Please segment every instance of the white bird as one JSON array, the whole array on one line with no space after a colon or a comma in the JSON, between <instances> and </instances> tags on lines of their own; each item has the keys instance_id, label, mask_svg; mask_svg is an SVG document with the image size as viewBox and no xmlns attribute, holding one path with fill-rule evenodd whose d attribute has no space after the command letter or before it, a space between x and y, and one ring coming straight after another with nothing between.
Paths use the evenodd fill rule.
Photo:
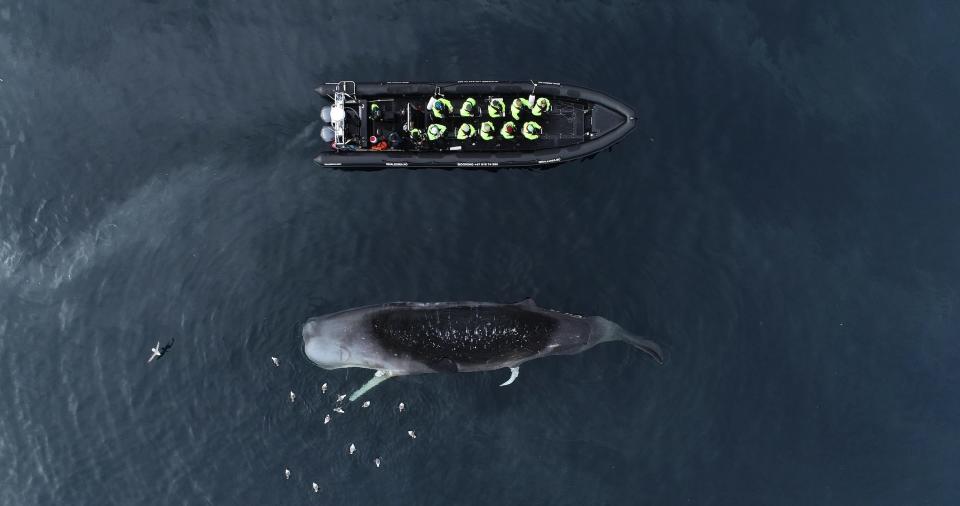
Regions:
<instances>
[{"instance_id":1,"label":"white bird","mask_svg":"<svg viewBox=\"0 0 960 506\"><path fill-rule=\"evenodd\" d=\"M352 455L356 452L356 448L354 444L351 444L349 448L349 454Z\"/></svg>"},{"instance_id":2,"label":"white bird","mask_svg":"<svg viewBox=\"0 0 960 506\"><path fill-rule=\"evenodd\" d=\"M158 341L155 347L151 348L151 355L149 359L148 358L148 363L152 362L155 359L161 356L161 353L159 349L160 347L160 342Z\"/></svg>"},{"instance_id":3,"label":"white bird","mask_svg":"<svg viewBox=\"0 0 960 506\"><path fill-rule=\"evenodd\" d=\"M279 367L279 358L275 357L271 357L271 359L273 363L276 367Z\"/></svg>"},{"instance_id":4,"label":"white bird","mask_svg":"<svg viewBox=\"0 0 960 506\"><path fill-rule=\"evenodd\" d=\"M407 433L412 439L416 439L417 436L416 435L415 431L411 430L408 430Z\"/></svg>"},{"instance_id":5,"label":"white bird","mask_svg":"<svg viewBox=\"0 0 960 506\"><path fill-rule=\"evenodd\" d=\"M400 402L398 406L399 412L401 413L403 412L405 408L405 404L402 402Z\"/></svg>"},{"instance_id":6,"label":"white bird","mask_svg":"<svg viewBox=\"0 0 960 506\"><path fill-rule=\"evenodd\" d=\"M336 407L332 410L335 412L339 414L343 414L344 412L344 410L340 407Z\"/></svg>"},{"instance_id":7,"label":"white bird","mask_svg":"<svg viewBox=\"0 0 960 506\"><path fill-rule=\"evenodd\" d=\"M314 492L317 493L319 492L319 486L316 482L312 482L312 487Z\"/></svg>"},{"instance_id":8,"label":"white bird","mask_svg":"<svg viewBox=\"0 0 960 506\"><path fill-rule=\"evenodd\" d=\"M289 480L291 475L291 473L289 469L285 469L284 472L285 479Z\"/></svg>"},{"instance_id":9,"label":"white bird","mask_svg":"<svg viewBox=\"0 0 960 506\"><path fill-rule=\"evenodd\" d=\"M366 401L362 404L362 408L368 408L371 404L371 402L370 401Z\"/></svg>"},{"instance_id":10,"label":"white bird","mask_svg":"<svg viewBox=\"0 0 960 506\"><path fill-rule=\"evenodd\" d=\"M381 460L379 457L374 459L375 466L378 468L381 466Z\"/></svg>"},{"instance_id":11,"label":"white bird","mask_svg":"<svg viewBox=\"0 0 960 506\"><path fill-rule=\"evenodd\" d=\"M338 395L336 402L339 403L343 401L346 397L346 395L345 394L342 394Z\"/></svg>"},{"instance_id":12,"label":"white bird","mask_svg":"<svg viewBox=\"0 0 960 506\"><path fill-rule=\"evenodd\" d=\"M292 391L290 391L289 396L291 402L295 402L296 396L296 394Z\"/></svg>"},{"instance_id":13,"label":"white bird","mask_svg":"<svg viewBox=\"0 0 960 506\"><path fill-rule=\"evenodd\" d=\"M331 419L331 415L327 414L324 419L324 424L328 424L329 423Z\"/></svg>"},{"instance_id":14,"label":"white bird","mask_svg":"<svg viewBox=\"0 0 960 506\"><path fill-rule=\"evenodd\" d=\"M325 394L328 388L328 387L327 383L323 383L321 387L321 390L323 394Z\"/></svg>"}]
</instances>

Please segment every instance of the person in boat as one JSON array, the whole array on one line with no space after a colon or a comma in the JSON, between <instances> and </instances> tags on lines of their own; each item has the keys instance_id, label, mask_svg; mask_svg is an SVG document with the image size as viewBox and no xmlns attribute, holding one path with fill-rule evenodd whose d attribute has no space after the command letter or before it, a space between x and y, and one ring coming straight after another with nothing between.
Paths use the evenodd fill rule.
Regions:
<instances>
[{"instance_id":1,"label":"person in boat","mask_svg":"<svg viewBox=\"0 0 960 506\"><path fill-rule=\"evenodd\" d=\"M540 97L535 100L533 107L531 108L531 112L533 116L538 117L551 110L551 104L549 99L545 97Z\"/></svg>"},{"instance_id":2,"label":"person in boat","mask_svg":"<svg viewBox=\"0 0 960 506\"><path fill-rule=\"evenodd\" d=\"M370 105L370 115L372 119L377 120L381 120L383 117L383 112L379 105L375 102Z\"/></svg>"},{"instance_id":3,"label":"person in boat","mask_svg":"<svg viewBox=\"0 0 960 506\"><path fill-rule=\"evenodd\" d=\"M471 124L467 123L463 123L458 129L455 137L459 140L465 140L473 137L476 133L476 129Z\"/></svg>"},{"instance_id":4,"label":"person in boat","mask_svg":"<svg viewBox=\"0 0 960 506\"><path fill-rule=\"evenodd\" d=\"M439 124L434 123L429 126L427 130L427 137L429 141L435 141L442 138L446 130L446 126Z\"/></svg>"},{"instance_id":5,"label":"person in boat","mask_svg":"<svg viewBox=\"0 0 960 506\"><path fill-rule=\"evenodd\" d=\"M526 99L517 97L513 100L511 104L511 114L514 120L519 121L521 113L524 108L529 108L529 101Z\"/></svg>"},{"instance_id":6,"label":"person in boat","mask_svg":"<svg viewBox=\"0 0 960 506\"><path fill-rule=\"evenodd\" d=\"M503 98L491 98L489 102L487 111L489 116L492 118L500 118L505 117L506 110Z\"/></svg>"},{"instance_id":7,"label":"person in boat","mask_svg":"<svg viewBox=\"0 0 960 506\"><path fill-rule=\"evenodd\" d=\"M417 128L412 128L409 133L411 141L415 143L415 144L419 144L423 139L423 134L421 130Z\"/></svg>"},{"instance_id":8,"label":"person in boat","mask_svg":"<svg viewBox=\"0 0 960 506\"><path fill-rule=\"evenodd\" d=\"M500 134L504 139L509 140L514 139L515 135L516 127L513 121L507 121L500 130Z\"/></svg>"},{"instance_id":9,"label":"person in boat","mask_svg":"<svg viewBox=\"0 0 960 506\"><path fill-rule=\"evenodd\" d=\"M479 132L481 140L488 141L494 139L495 133L495 129L494 124L490 121L486 121L481 124Z\"/></svg>"},{"instance_id":10,"label":"person in boat","mask_svg":"<svg viewBox=\"0 0 960 506\"><path fill-rule=\"evenodd\" d=\"M476 116L477 105L477 101L472 97L468 97L463 103L459 111L460 116L467 117L471 117Z\"/></svg>"},{"instance_id":11,"label":"person in boat","mask_svg":"<svg viewBox=\"0 0 960 506\"><path fill-rule=\"evenodd\" d=\"M434 118L443 118L452 113L453 109L452 103L447 99L440 96L432 97L428 103L428 108L432 111Z\"/></svg>"},{"instance_id":12,"label":"person in boat","mask_svg":"<svg viewBox=\"0 0 960 506\"><path fill-rule=\"evenodd\" d=\"M524 123L522 131L524 137L529 140L535 140L539 138L542 132L542 128L537 122L533 121L529 121Z\"/></svg>"}]
</instances>

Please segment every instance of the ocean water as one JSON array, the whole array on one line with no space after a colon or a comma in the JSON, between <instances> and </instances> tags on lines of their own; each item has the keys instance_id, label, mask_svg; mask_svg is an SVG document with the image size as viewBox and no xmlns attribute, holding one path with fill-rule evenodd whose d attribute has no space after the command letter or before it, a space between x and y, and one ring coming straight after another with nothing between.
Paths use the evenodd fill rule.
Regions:
<instances>
[{"instance_id":1,"label":"ocean water","mask_svg":"<svg viewBox=\"0 0 960 506\"><path fill-rule=\"evenodd\" d=\"M0 505L254 504L835 505L947 505L960 503L960 346L960 180L959 7L940 1L665 1L285 2L4 0L0 2L0 474ZM317 83L340 80L534 79L575 83L604 91L637 109L640 127L611 153L546 171L331 171L311 165L319 144ZM580 355L531 362L512 386L498 389L507 372L396 378L370 392L368 410L352 407L325 426L333 394L350 392L368 379L368 371L323 371L303 357L299 327L308 317L378 302L468 300L511 302L528 297L551 309L607 317L662 344L669 358L663 367L622 344L606 344ZM150 346L174 339L164 358L147 366Z\"/></svg>"}]
</instances>

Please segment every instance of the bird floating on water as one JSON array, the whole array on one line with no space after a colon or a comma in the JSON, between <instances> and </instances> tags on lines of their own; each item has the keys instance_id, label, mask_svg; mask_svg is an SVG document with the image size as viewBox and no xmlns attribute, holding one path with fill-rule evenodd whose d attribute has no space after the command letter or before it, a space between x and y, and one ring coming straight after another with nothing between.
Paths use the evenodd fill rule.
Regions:
<instances>
[{"instance_id":1,"label":"bird floating on water","mask_svg":"<svg viewBox=\"0 0 960 506\"><path fill-rule=\"evenodd\" d=\"M343 414L344 412L344 410L340 407L336 407L332 410L335 412L339 414Z\"/></svg>"},{"instance_id":2,"label":"bird floating on water","mask_svg":"<svg viewBox=\"0 0 960 506\"><path fill-rule=\"evenodd\" d=\"M362 404L362 408L368 408L371 404L371 402L370 401L366 401Z\"/></svg>"},{"instance_id":3,"label":"bird floating on water","mask_svg":"<svg viewBox=\"0 0 960 506\"><path fill-rule=\"evenodd\" d=\"M351 444L349 448L349 454L352 455L356 452L356 448L354 444Z\"/></svg>"},{"instance_id":4,"label":"bird floating on water","mask_svg":"<svg viewBox=\"0 0 960 506\"><path fill-rule=\"evenodd\" d=\"M154 360L162 355L159 348L160 348L160 342L158 341L155 347L151 348L151 355L149 359L148 358L148 363L152 362Z\"/></svg>"},{"instance_id":5,"label":"bird floating on water","mask_svg":"<svg viewBox=\"0 0 960 506\"><path fill-rule=\"evenodd\" d=\"M329 414L327 414L324 419L324 424L328 424L329 423L331 419L331 415Z\"/></svg>"},{"instance_id":6,"label":"bird floating on water","mask_svg":"<svg viewBox=\"0 0 960 506\"><path fill-rule=\"evenodd\" d=\"M336 402L339 403L343 401L346 397L346 395L345 394L342 394L338 395Z\"/></svg>"},{"instance_id":7,"label":"bird floating on water","mask_svg":"<svg viewBox=\"0 0 960 506\"><path fill-rule=\"evenodd\" d=\"M284 471L284 475L285 479L289 480L291 475L291 471L289 469L285 469Z\"/></svg>"},{"instance_id":8,"label":"bird floating on water","mask_svg":"<svg viewBox=\"0 0 960 506\"><path fill-rule=\"evenodd\" d=\"M417 436L416 435L415 431L411 430L408 430L407 433L412 439L416 439Z\"/></svg>"},{"instance_id":9,"label":"bird floating on water","mask_svg":"<svg viewBox=\"0 0 960 506\"><path fill-rule=\"evenodd\" d=\"M271 359L275 367L279 367L280 363L279 362L279 358L277 357L271 357Z\"/></svg>"},{"instance_id":10,"label":"bird floating on water","mask_svg":"<svg viewBox=\"0 0 960 506\"><path fill-rule=\"evenodd\" d=\"M319 492L319 486L316 482L312 482L312 487L314 492L317 493Z\"/></svg>"},{"instance_id":11,"label":"bird floating on water","mask_svg":"<svg viewBox=\"0 0 960 506\"><path fill-rule=\"evenodd\" d=\"M381 459L378 457L374 459L375 466L378 468L381 466Z\"/></svg>"},{"instance_id":12,"label":"bird floating on water","mask_svg":"<svg viewBox=\"0 0 960 506\"><path fill-rule=\"evenodd\" d=\"M401 413L403 412L405 408L405 404L402 402L400 402L398 406L399 412Z\"/></svg>"},{"instance_id":13,"label":"bird floating on water","mask_svg":"<svg viewBox=\"0 0 960 506\"><path fill-rule=\"evenodd\" d=\"M328 387L327 383L323 383L321 387L321 390L323 394L325 394L328 388Z\"/></svg>"},{"instance_id":14,"label":"bird floating on water","mask_svg":"<svg viewBox=\"0 0 960 506\"><path fill-rule=\"evenodd\" d=\"M290 391L289 396L291 403L294 402L295 402L296 396L296 394L292 391Z\"/></svg>"}]
</instances>

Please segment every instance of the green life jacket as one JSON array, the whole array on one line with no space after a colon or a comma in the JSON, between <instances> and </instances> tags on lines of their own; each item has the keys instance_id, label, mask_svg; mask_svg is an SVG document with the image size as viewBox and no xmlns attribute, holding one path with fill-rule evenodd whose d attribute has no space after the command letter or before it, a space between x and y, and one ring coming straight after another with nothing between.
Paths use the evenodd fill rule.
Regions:
<instances>
[{"instance_id":1,"label":"green life jacket","mask_svg":"<svg viewBox=\"0 0 960 506\"><path fill-rule=\"evenodd\" d=\"M511 106L511 114L514 120L519 120L521 112L524 107L529 107L529 102L525 99L521 98L517 98L512 101Z\"/></svg>"},{"instance_id":2,"label":"green life jacket","mask_svg":"<svg viewBox=\"0 0 960 506\"><path fill-rule=\"evenodd\" d=\"M476 100L471 97L465 100L460 109L460 115L462 116L469 117L474 115L474 111L476 108Z\"/></svg>"},{"instance_id":3,"label":"green life jacket","mask_svg":"<svg viewBox=\"0 0 960 506\"><path fill-rule=\"evenodd\" d=\"M422 133L420 129L415 128L409 131L411 140L415 142L419 142L422 138L423 137Z\"/></svg>"},{"instance_id":4,"label":"green life jacket","mask_svg":"<svg viewBox=\"0 0 960 506\"><path fill-rule=\"evenodd\" d=\"M436 103L440 103L442 106L441 110L436 109L435 103L432 110L434 117L438 118L442 118L446 115L452 112L453 108L452 103L448 99L440 97L442 98L436 98Z\"/></svg>"},{"instance_id":5,"label":"green life jacket","mask_svg":"<svg viewBox=\"0 0 960 506\"><path fill-rule=\"evenodd\" d=\"M476 129L471 125L467 123L463 123L457 131L456 138L459 140L463 140L467 139L471 137L476 134Z\"/></svg>"},{"instance_id":6,"label":"green life jacket","mask_svg":"<svg viewBox=\"0 0 960 506\"><path fill-rule=\"evenodd\" d=\"M439 124L431 124L427 130L427 137L429 141L434 141L442 137L446 130L446 126Z\"/></svg>"},{"instance_id":7,"label":"green life jacket","mask_svg":"<svg viewBox=\"0 0 960 506\"><path fill-rule=\"evenodd\" d=\"M505 105L502 98L492 98L488 107L488 115L493 118L499 118L505 116Z\"/></svg>"},{"instance_id":8,"label":"green life jacket","mask_svg":"<svg viewBox=\"0 0 960 506\"><path fill-rule=\"evenodd\" d=\"M524 124L522 131L524 137L529 140L534 140L538 139L542 131L542 127L537 123L533 121L529 121Z\"/></svg>"},{"instance_id":9,"label":"green life jacket","mask_svg":"<svg viewBox=\"0 0 960 506\"><path fill-rule=\"evenodd\" d=\"M488 121L481 124L480 131L480 136L482 140L488 141L493 139L494 137L495 128L492 122Z\"/></svg>"},{"instance_id":10,"label":"green life jacket","mask_svg":"<svg viewBox=\"0 0 960 506\"><path fill-rule=\"evenodd\" d=\"M515 124L511 121L509 121L504 124L500 130L500 134L503 138L508 140L513 139L515 135L509 132L508 131L508 126L515 128Z\"/></svg>"},{"instance_id":11,"label":"green life jacket","mask_svg":"<svg viewBox=\"0 0 960 506\"><path fill-rule=\"evenodd\" d=\"M543 97L539 97L535 102L531 110L532 114L538 117L551 109L551 105L549 99Z\"/></svg>"}]
</instances>

